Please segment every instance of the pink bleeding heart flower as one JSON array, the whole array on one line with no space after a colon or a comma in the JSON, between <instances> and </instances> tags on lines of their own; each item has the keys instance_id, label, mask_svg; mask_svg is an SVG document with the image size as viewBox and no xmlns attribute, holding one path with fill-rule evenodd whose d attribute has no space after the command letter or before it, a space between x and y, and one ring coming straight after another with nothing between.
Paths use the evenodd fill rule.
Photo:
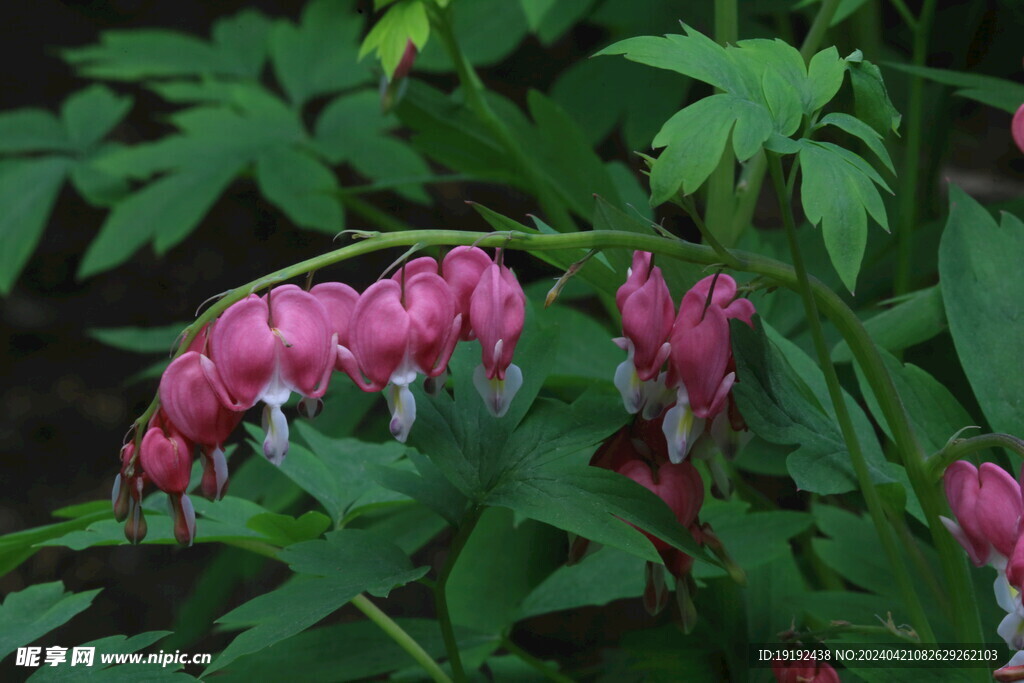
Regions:
<instances>
[{"instance_id":1,"label":"pink bleeding heart flower","mask_svg":"<svg viewBox=\"0 0 1024 683\"><path fill-rule=\"evenodd\" d=\"M947 468L943 478L946 496L957 522L944 517L941 518L945 526L964 548L975 565L991 564L1001 571L1006 567L1007 560L1014 551L1021 533L1021 519L1024 508L1020 484L1001 468L993 463L983 463L979 469L967 461L956 461Z\"/></svg>"},{"instance_id":2,"label":"pink bleeding heart flower","mask_svg":"<svg viewBox=\"0 0 1024 683\"><path fill-rule=\"evenodd\" d=\"M500 263L491 263L482 273L470 299L470 320L472 331L479 340L482 350L482 362L474 371L473 381L489 412L497 418L505 415L515 395L522 385L523 377L521 369L512 362L514 351L522 332L525 320L525 295L514 274L510 269Z\"/></svg>"},{"instance_id":3,"label":"pink bleeding heart flower","mask_svg":"<svg viewBox=\"0 0 1024 683\"><path fill-rule=\"evenodd\" d=\"M745 299L734 299L737 291L736 284L732 277L722 274L703 278L684 297L672 330L668 385L677 387L676 404L666 415L663 426L672 463L682 461L703 429L706 420L714 418L724 407L735 378L735 372L729 369L732 357L729 320L735 318L752 325L753 304Z\"/></svg>"},{"instance_id":4,"label":"pink bleeding heart flower","mask_svg":"<svg viewBox=\"0 0 1024 683\"><path fill-rule=\"evenodd\" d=\"M477 247L459 246L448 252L442 262L442 274L451 289L456 301L457 311L463 316L460 331L460 339L468 341L476 338L471 325L470 312L470 305L473 293L480 282L483 272L493 263L485 252Z\"/></svg>"},{"instance_id":5,"label":"pink bleeding heart flower","mask_svg":"<svg viewBox=\"0 0 1024 683\"><path fill-rule=\"evenodd\" d=\"M186 494L190 478L192 462L192 444L165 420L154 420L154 424L162 422L164 426L151 426L143 438L139 460L148 477L158 488L167 493L170 501L176 539L183 545L191 545L195 536L195 513L190 500Z\"/></svg>"},{"instance_id":6,"label":"pink bleeding heart flower","mask_svg":"<svg viewBox=\"0 0 1024 683\"><path fill-rule=\"evenodd\" d=\"M634 415L642 410L644 419L653 419L659 416L666 405L663 399L667 394L661 369L670 354L671 348L669 341L675 315L675 308L660 268L652 266L652 255L648 252L634 251L632 266L629 270L627 280L616 293L616 302L622 315L623 336L612 341L627 352L627 358L616 370L614 382L621 393L626 411Z\"/></svg>"},{"instance_id":7,"label":"pink bleeding heart flower","mask_svg":"<svg viewBox=\"0 0 1024 683\"><path fill-rule=\"evenodd\" d=\"M1016 144L1021 151L1024 152L1024 104L1022 104L1014 114L1011 125L1011 130L1012 136Z\"/></svg>"},{"instance_id":8,"label":"pink bleeding heart flower","mask_svg":"<svg viewBox=\"0 0 1024 683\"><path fill-rule=\"evenodd\" d=\"M395 280L382 280L369 287L360 297L352 315L349 347L338 346L338 363L360 388L366 391L378 391L387 388L386 397L392 416L390 428L397 441L404 442L415 419L415 400L409 388L419 372L433 378L444 372L458 338L461 317L455 313L454 297L444 280L437 274L421 272L405 280L404 288Z\"/></svg>"},{"instance_id":9,"label":"pink bleeding heart flower","mask_svg":"<svg viewBox=\"0 0 1024 683\"><path fill-rule=\"evenodd\" d=\"M359 293L347 284L335 282L317 284L309 292L322 303L327 314L330 329L336 337L336 345L343 347L349 347L350 340L351 319L359 299ZM300 411L309 417L315 417L322 406L320 400L316 399L315 405L309 406L304 398L299 405ZM339 371L345 371L336 355L335 368Z\"/></svg>"},{"instance_id":10,"label":"pink bleeding heart flower","mask_svg":"<svg viewBox=\"0 0 1024 683\"><path fill-rule=\"evenodd\" d=\"M400 284L406 282L416 275L422 273L438 274L438 263L433 257L426 256L410 260L405 263L395 271L391 278Z\"/></svg>"},{"instance_id":11,"label":"pink bleeding heart flower","mask_svg":"<svg viewBox=\"0 0 1024 683\"><path fill-rule=\"evenodd\" d=\"M162 407L171 421L186 438L200 446L203 453L204 472L202 486L203 494L214 500L222 498L227 482L227 465L223 449L223 444L241 420L244 414L224 406L203 370L202 363L202 354L196 351L189 351L174 360L165 371L161 379L159 393Z\"/></svg>"},{"instance_id":12,"label":"pink bleeding heart flower","mask_svg":"<svg viewBox=\"0 0 1024 683\"><path fill-rule=\"evenodd\" d=\"M215 324L210 339L211 357L201 356L203 370L223 404L233 410L246 410L260 400L265 404L263 420L267 434L264 444L264 454L273 464L280 464L288 451L288 424L281 407L294 391L309 399L318 399L326 392L330 373L333 368L337 344L325 308L315 296L293 285L285 285L272 290L268 298L251 295L228 308Z\"/></svg>"}]
</instances>

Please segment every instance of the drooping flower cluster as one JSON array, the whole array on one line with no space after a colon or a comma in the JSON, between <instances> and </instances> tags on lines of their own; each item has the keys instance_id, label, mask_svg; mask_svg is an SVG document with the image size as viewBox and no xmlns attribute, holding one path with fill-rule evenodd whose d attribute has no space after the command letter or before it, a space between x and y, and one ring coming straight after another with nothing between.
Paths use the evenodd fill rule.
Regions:
<instances>
[{"instance_id":1,"label":"drooping flower cluster","mask_svg":"<svg viewBox=\"0 0 1024 683\"><path fill-rule=\"evenodd\" d=\"M824 661L810 661L777 659L772 662L772 671L778 683L840 683L839 675L829 663Z\"/></svg>"},{"instance_id":2,"label":"drooping flower cluster","mask_svg":"<svg viewBox=\"0 0 1024 683\"><path fill-rule=\"evenodd\" d=\"M440 265L431 257L418 258L406 264L390 279L380 280L360 294L344 283L322 283L306 291L294 285L283 285L262 296L253 294L233 304L196 336L187 349L170 364L159 383L160 407L148 424L137 455L134 441L122 448L122 469L114 483L113 500L116 518L126 522L126 537L137 543L147 533L141 506L143 487L150 483L169 494L177 540L189 545L195 536L195 514L186 492L196 451L203 461L202 493L213 500L222 497L229 479L223 445L247 409L263 403L264 454L273 464L280 464L288 450L288 423L282 408L293 392L300 395L299 412L311 418L318 414L333 370L344 372L365 392L383 391L391 412L390 431L397 440L406 441L417 412L410 386L420 374L431 380L444 374L457 341L479 339L483 358L473 377L475 385L492 415L503 416L522 383L522 372L511 360L525 321L525 295L511 270L476 247L457 247L448 253Z\"/></svg>"},{"instance_id":3,"label":"drooping flower cluster","mask_svg":"<svg viewBox=\"0 0 1024 683\"><path fill-rule=\"evenodd\" d=\"M956 461L947 468L943 477L946 496L956 521L942 517L944 525L962 546L975 566L989 565L997 570L994 591L997 602L1007 614L996 631L1016 653L1008 665L1015 668L1024 665L1024 604L1021 599L1024 585L1024 473L1022 469L1021 481L1015 481L1009 473L993 463L983 463L979 468L966 461Z\"/></svg>"},{"instance_id":4,"label":"drooping flower cluster","mask_svg":"<svg viewBox=\"0 0 1024 683\"><path fill-rule=\"evenodd\" d=\"M592 457L591 465L618 472L648 489L664 501L675 515L680 525L686 529L699 544L718 542L709 526L699 522L699 512L704 500L704 484L696 467L689 461L670 463L658 420L650 421L639 418L633 423L622 428L605 441ZM697 615L691 598L696 588L690 574L695 559L660 538L642 530L656 548L664 563L664 567L650 562L646 564L645 577L644 606L652 614L657 614L667 605L669 594L664 577L664 568L668 569L675 582L676 596L684 626L691 627ZM587 541L577 540L572 550L574 560L586 551Z\"/></svg>"},{"instance_id":5,"label":"drooping flower cluster","mask_svg":"<svg viewBox=\"0 0 1024 683\"><path fill-rule=\"evenodd\" d=\"M736 281L722 273L704 278L683 296L677 315L666 281L649 252L636 251L626 280L616 293L616 301L622 315L623 337L614 340L627 354L627 359L616 369L615 380L627 411L641 414L646 419L654 419L665 413L663 427L671 463L683 462L705 427L724 453L735 451L734 434L746 428L732 402L730 390L736 378L730 340L729 319L739 319L750 325L756 309L749 300L737 297Z\"/></svg>"}]
</instances>

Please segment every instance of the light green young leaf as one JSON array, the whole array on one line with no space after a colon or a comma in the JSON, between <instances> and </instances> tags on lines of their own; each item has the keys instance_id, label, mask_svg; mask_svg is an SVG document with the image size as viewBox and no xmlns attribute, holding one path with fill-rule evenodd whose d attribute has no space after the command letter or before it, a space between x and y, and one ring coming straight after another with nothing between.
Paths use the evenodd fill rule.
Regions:
<instances>
[{"instance_id":1,"label":"light green young leaf","mask_svg":"<svg viewBox=\"0 0 1024 683\"><path fill-rule=\"evenodd\" d=\"M772 117L764 106L732 95L720 94L702 99L680 111L666 122L654 140L653 147L667 147L654 163L651 172L651 205L656 206L668 200L678 192L689 195L700 187L719 163L731 130L733 134L733 147L739 160L744 161L753 156L773 131Z\"/></svg>"},{"instance_id":2,"label":"light green young leaf","mask_svg":"<svg viewBox=\"0 0 1024 683\"><path fill-rule=\"evenodd\" d=\"M961 363L980 406L993 431L1024 435L1024 366L1021 362L1021 341L1024 337L1024 318L1021 314L1021 303L1024 299L1024 273L1019 266L1019 257L1024 251L1024 224L1014 215L1004 212L998 225L988 211L958 187L950 184L950 204L949 217L940 243L939 256L940 285L950 330Z\"/></svg>"},{"instance_id":3,"label":"light green young leaf","mask_svg":"<svg viewBox=\"0 0 1024 683\"><path fill-rule=\"evenodd\" d=\"M883 228L888 229L885 208L875 183L885 186L881 178L862 160L854 154L835 145L802 140L799 154L802 167L801 200L807 219L814 225L821 225L823 237L831 260L846 287L853 293L867 240L867 214L871 215Z\"/></svg>"},{"instance_id":4,"label":"light green young leaf","mask_svg":"<svg viewBox=\"0 0 1024 683\"><path fill-rule=\"evenodd\" d=\"M79 267L78 277L87 277L116 266L128 259L134 252L151 239L157 252L162 253L182 240L194 229L216 199L241 169L242 164L236 161L222 163L177 172L156 180L132 195L113 209L95 240L90 244Z\"/></svg>"},{"instance_id":5,"label":"light green young leaf","mask_svg":"<svg viewBox=\"0 0 1024 683\"><path fill-rule=\"evenodd\" d=\"M876 130L856 117L840 112L835 112L827 115L820 120L816 128L828 125L834 126L862 140L894 175L895 169L892 161L884 145L882 136Z\"/></svg>"},{"instance_id":6,"label":"light green young leaf","mask_svg":"<svg viewBox=\"0 0 1024 683\"><path fill-rule=\"evenodd\" d=\"M28 644L66 622L90 606L99 589L77 593L66 593L62 581L32 585L20 591L8 593L0 607L0 661L19 646Z\"/></svg>"},{"instance_id":7,"label":"light green young leaf","mask_svg":"<svg viewBox=\"0 0 1024 683\"><path fill-rule=\"evenodd\" d=\"M368 54L375 53L380 60L386 77L391 79L410 41L419 51L426 45L430 32L430 24L425 5L421 0L399 0L388 9L387 13L380 17L364 40L359 50L358 59L362 60Z\"/></svg>"},{"instance_id":8,"label":"light green young leaf","mask_svg":"<svg viewBox=\"0 0 1024 683\"><path fill-rule=\"evenodd\" d=\"M336 177L332 171L310 155L291 147L278 147L264 151L256 160L256 178L261 191L268 200L280 208L296 225L335 234L344 227L343 208L337 196L340 190Z\"/></svg>"},{"instance_id":9,"label":"light green young leaf","mask_svg":"<svg viewBox=\"0 0 1024 683\"><path fill-rule=\"evenodd\" d=\"M8 294L40 239L44 230L55 200L72 163L70 159L58 157L0 160L0 207L4 207L0 216L0 295Z\"/></svg>"},{"instance_id":10,"label":"light green young leaf","mask_svg":"<svg viewBox=\"0 0 1024 683\"><path fill-rule=\"evenodd\" d=\"M132 106L132 98L119 96L106 87L97 84L74 93L64 101L61 110L61 118L69 139L78 149L83 150L95 144L100 140L127 115Z\"/></svg>"}]
</instances>

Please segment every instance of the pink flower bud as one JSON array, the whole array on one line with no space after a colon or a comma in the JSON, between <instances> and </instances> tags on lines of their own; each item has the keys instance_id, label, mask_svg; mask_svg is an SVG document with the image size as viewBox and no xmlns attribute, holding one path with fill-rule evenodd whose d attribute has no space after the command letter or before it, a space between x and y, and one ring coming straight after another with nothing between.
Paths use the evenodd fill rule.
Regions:
<instances>
[{"instance_id":1,"label":"pink flower bud","mask_svg":"<svg viewBox=\"0 0 1024 683\"><path fill-rule=\"evenodd\" d=\"M840 683L840 679L837 673L831 665L823 661L809 661L776 659L772 664L772 669L778 683Z\"/></svg>"},{"instance_id":2,"label":"pink flower bud","mask_svg":"<svg viewBox=\"0 0 1024 683\"><path fill-rule=\"evenodd\" d=\"M151 481L161 490L168 493L182 494L187 490L191 472L192 460L192 445L179 433L172 429L166 430L158 426L151 426L143 438L139 460Z\"/></svg>"},{"instance_id":3,"label":"pink flower bud","mask_svg":"<svg viewBox=\"0 0 1024 683\"><path fill-rule=\"evenodd\" d=\"M980 469L965 461L956 461L947 468L943 478L947 500L959 524L947 518L941 518L946 527L964 548L976 566L988 563L1002 570L1018 544L1024 507L1020 484L1001 468L993 463L983 463Z\"/></svg>"},{"instance_id":4,"label":"pink flower bud","mask_svg":"<svg viewBox=\"0 0 1024 683\"><path fill-rule=\"evenodd\" d=\"M171 421L186 438L200 445L213 447L220 446L228 437L240 421L244 413L226 408L221 402L202 369L201 354L195 351L189 351L174 360L165 371L161 379L159 393L162 407Z\"/></svg>"},{"instance_id":5,"label":"pink flower bud","mask_svg":"<svg viewBox=\"0 0 1024 683\"><path fill-rule=\"evenodd\" d=\"M1024 152L1024 103L1017 110L1014 115L1011 124L1011 130L1012 136L1016 144L1021 151Z\"/></svg>"},{"instance_id":6,"label":"pink flower bud","mask_svg":"<svg viewBox=\"0 0 1024 683\"><path fill-rule=\"evenodd\" d=\"M337 344L344 346L349 346L351 318L359 298L358 292L347 284L337 282L319 283L309 291L324 307L329 324L329 328L337 337Z\"/></svg>"}]
</instances>

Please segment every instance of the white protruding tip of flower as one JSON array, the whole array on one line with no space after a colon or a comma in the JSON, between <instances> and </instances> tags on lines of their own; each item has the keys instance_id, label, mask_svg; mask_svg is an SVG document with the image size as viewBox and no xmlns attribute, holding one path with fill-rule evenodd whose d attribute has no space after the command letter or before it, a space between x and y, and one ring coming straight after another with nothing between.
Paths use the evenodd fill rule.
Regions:
<instances>
[{"instance_id":1,"label":"white protruding tip of flower","mask_svg":"<svg viewBox=\"0 0 1024 683\"><path fill-rule=\"evenodd\" d=\"M657 419L675 399L675 393L665 385L667 373L661 372L657 378L643 382L641 390L642 394L642 417L647 420Z\"/></svg>"},{"instance_id":2,"label":"white protruding tip of flower","mask_svg":"<svg viewBox=\"0 0 1024 683\"><path fill-rule=\"evenodd\" d=\"M1007 613L1011 613L1017 610L1020 604L1019 593L1009 583L1004 572L998 572L997 577L994 582L993 588L995 597L998 605Z\"/></svg>"},{"instance_id":3,"label":"white protruding tip of flower","mask_svg":"<svg viewBox=\"0 0 1024 683\"><path fill-rule=\"evenodd\" d=\"M303 396L298 402L297 407L299 414L308 419L314 419L319 415L323 408L323 403L322 399Z\"/></svg>"},{"instance_id":4,"label":"white protruding tip of flower","mask_svg":"<svg viewBox=\"0 0 1024 683\"><path fill-rule=\"evenodd\" d=\"M189 535L189 541L188 546L191 547L194 541L196 533L196 520L194 507L188 495L182 495L180 501L181 510L187 524Z\"/></svg>"},{"instance_id":5,"label":"white protruding tip of flower","mask_svg":"<svg viewBox=\"0 0 1024 683\"><path fill-rule=\"evenodd\" d=\"M214 450L211 456L214 468L216 487L216 492L215 499L219 501L222 497L228 478L228 469L225 455L223 450L218 445Z\"/></svg>"},{"instance_id":6,"label":"white protruding tip of flower","mask_svg":"<svg viewBox=\"0 0 1024 683\"><path fill-rule=\"evenodd\" d=\"M998 635L1003 638L1009 647L1015 650L1024 650L1024 618L1022 618L1021 610L1017 608L1003 619L997 630Z\"/></svg>"},{"instance_id":7,"label":"white protruding tip of flower","mask_svg":"<svg viewBox=\"0 0 1024 683\"><path fill-rule=\"evenodd\" d=\"M1017 651L1011 659L1006 666L1024 666L1024 651Z\"/></svg>"},{"instance_id":8,"label":"white protruding tip of flower","mask_svg":"<svg viewBox=\"0 0 1024 683\"><path fill-rule=\"evenodd\" d=\"M116 507L122 483L122 477L120 473L118 473L115 478L114 484L112 488L111 501L113 506Z\"/></svg>"},{"instance_id":9,"label":"white protruding tip of flower","mask_svg":"<svg viewBox=\"0 0 1024 683\"><path fill-rule=\"evenodd\" d=\"M263 448L265 456L272 464L279 466L287 454L289 445L289 429L287 420L279 405L266 404L264 408L262 421L266 432Z\"/></svg>"},{"instance_id":10,"label":"white protruding tip of flower","mask_svg":"<svg viewBox=\"0 0 1024 683\"><path fill-rule=\"evenodd\" d=\"M385 389L385 397L392 416L389 427L394 438L401 443L405 443L416 418L416 409L415 398L406 384L401 385L391 384Z\"/></svg>"},{"instance_id":11,"label":"white protruding tip of flower","mask_svg":"<svg viewBox=\"0 0 1024 683\"><path fill-rule=\"evenodd\" d=\"M630 354L630 357L618 365L614 377L614 383L620 392L625 410L631 414L637 414L644 405L643 384L639 378Z\"/></svg>"},{"instance_id":12,"label":"white protruding tip of flower","mask_svg":"<svg viewBox=\"0 0 1024 683\"><path fill-rule=\"evenodd\" d=\"M688 402L688 396L684 388L679 389L676 405L667 412L663 424L663 431L667 442L669 458L673 464L679 464L685 460L696 438L703 429L705 420L695 416Z\"/></svg>"},{"instance_id":13,"label":"white protruding tip of flower","mask_svg":"<svg viewBox=\"0 0 1024 683\"><path fill-rule=\"evenodd\" d=\"M506 414L514 397L523 384L523 377L521 369L514 364L510 364L506 370L504 380L494 379L488 379L486 370L482 364L474 369L473 383L491 415L500 418Z\"/></svg>"}]
</instances>

